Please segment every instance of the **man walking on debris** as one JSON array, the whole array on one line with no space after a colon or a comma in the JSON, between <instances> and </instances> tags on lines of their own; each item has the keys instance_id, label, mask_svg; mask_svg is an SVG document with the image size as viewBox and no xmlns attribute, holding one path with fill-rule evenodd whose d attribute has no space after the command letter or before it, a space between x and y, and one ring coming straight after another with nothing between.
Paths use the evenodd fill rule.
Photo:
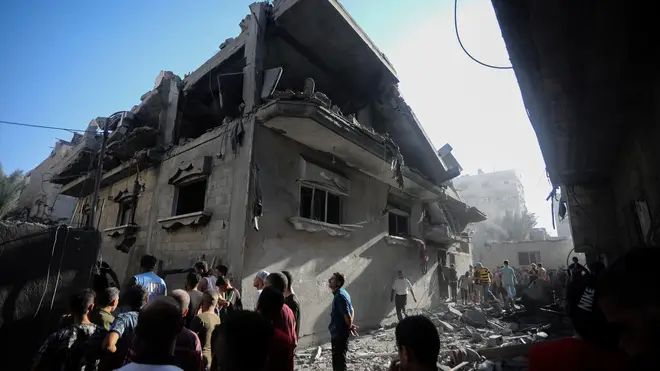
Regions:
<instances>
[{"instance_id":1,"label":"man walking on debris","mask_svg":"<svg viewBox=\"0 0 660 371\"><path fill-rule=\"evenodd\" d=\"M469 271L462 275L459 279L459 284L462 303L463 305L467 305L467 304L470 299L469 293L470 287L471 284L472 286L472 276L471 278L470 273Z\"/></svg>"},{"instance_id":2,"label":"man walking on debris","mask_svg":"<svg viewBox=\"0 0 660 371\"><path fill-rule=\"evenodd\" d=\"M475 274L478 274L480 283L482 290L482 305L488 301L490 297L490 287L492 280L492 274L488 268L484 267L481 263L476 263L476 269Z\"/></svg>"},{"instance_id":3,"label":"man walking on debris","mask_svg":"<svg viewBox=\"0 0 660 371\"><path fill-rule=\"evenodd\" d=\"M404 277L403 271L399 270L396 278L393 284L391 294L391 301L394 301L398 320L401 321L405 317L407 317L406 311L407 299L407 295L410 290L410 292L414 301L417 302L416 298L413 291L412 286L409 280Z\"/></svg>"},{"instance_id":4,"label":"man walking on debris","mask_svg":"<svg viewBox=\"0 0 660 371\"><path fill-rule=\"evenodd\" d=\"M457 296L458 286L458 281L457 272L454 264L451 264L449 270L449 283L450 289L451 299L455 304L458 300Z\"/></svg>"},{"instance_id":5,"label":"man walking on debris","mask_svg":"<svg viewBox=\"0 0 660 371\"><path fill-rule=\"evenodd\" d=\"M348 348L348 340L351 333L355 331L356 327L353 322L354 318L354 310L350 296L347 291L343 288L345 281L344 275L336 271L328 281L331 290L334 296L331 307L331 317L329 327L331 338L333 371L346 371L346 355Z\"/></svg>"},{"instance_id":6,"label":"man walking on debris","mask_svg":"<svg viewBox=\"0 0 660 371\"><path fill-rule=\"evenodd\" d=\"M516 275L514 269L509 266L509 261L504 259L504 265L501 269L502 284L505 290L506 290L505 305L513 307L514 302L516 294L515 286L517 282Z\"/></svg>"}]
</instances>

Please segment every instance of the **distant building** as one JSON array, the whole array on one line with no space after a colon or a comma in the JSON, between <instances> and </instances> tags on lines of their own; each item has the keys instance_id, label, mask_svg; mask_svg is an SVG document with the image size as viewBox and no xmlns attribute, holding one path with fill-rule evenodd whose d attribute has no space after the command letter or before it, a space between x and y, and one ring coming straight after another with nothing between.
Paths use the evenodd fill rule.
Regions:
<instances>
[{"instance_id":1,"label":"distant building","mask_svg":"<svg viewBox=\"0 0 660 371\"><path fill-rule=\"evenodd\" d=\"M489 173L485 173L480 170L477 175L465 175L454 179L453 184L464 202L477 208L487 216L488 220L472 225L472 233L471 240L473 248L472 254L475 263L481 261L483 253L492 242L496 242L496 238L489 233L494 229L498 229L497 224L506 214L520 215L526 209L524 191L520 176L513 170L506 170Z\"/></svg>"},{"instance_id":2,"label":"distant building","mask_svg":"<svg viewBox=\"0 0 660 371\"><path fill-rule=\"evenodd\" d=\"M490 220L495 220L503 217L507 211L518 214L526 210L524 192L524 188L521 181L521 177L513 170L505 170L489 173L485 173L481 172L475 175L464 175L453 180L454 185L464 201L485 213Z\"/></svg>"},{"instance_id":3,"label":"distant building","mask_svg":"<svg viewBox=\"0 0 660 371\"><path fill-rule=\"evenodd\" d=\"M49 178L53 175L51 168L62 161L69 154L70 150L82 141L83 135L78 134L74 134L71 141L61 140L61 139L56 142L50 155L37 166L25 174L25 185L20 195L17 206L18 218L22 220L55 221L67 221L72 217L77 201L75 197L63 195L60 192L62 185L51 183Z\"/></svg>"}]
</instances>

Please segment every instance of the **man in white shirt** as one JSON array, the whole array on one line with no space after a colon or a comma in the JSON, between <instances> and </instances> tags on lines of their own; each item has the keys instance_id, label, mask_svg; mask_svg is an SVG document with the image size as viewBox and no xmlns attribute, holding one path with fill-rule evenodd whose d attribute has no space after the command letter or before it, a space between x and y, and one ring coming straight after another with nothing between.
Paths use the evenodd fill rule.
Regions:
<instances>
[{"instance_id":1,"label":"man in white shirt","mask_svg":"<svg viewBox=\"0 0 660 371\"><path fill-rule=\"evenodd\" d=\"M417 302L417 301L412 288L412 285L408 279L404 277L403 271L399 270L397 279L393 283L391 295L391 301L395 301L395 306L398 320L401 321L405 317L407 317L406 311L407 299L407 295L409 291L412 296L414 301Z\"/></svg>"}]
</instances>

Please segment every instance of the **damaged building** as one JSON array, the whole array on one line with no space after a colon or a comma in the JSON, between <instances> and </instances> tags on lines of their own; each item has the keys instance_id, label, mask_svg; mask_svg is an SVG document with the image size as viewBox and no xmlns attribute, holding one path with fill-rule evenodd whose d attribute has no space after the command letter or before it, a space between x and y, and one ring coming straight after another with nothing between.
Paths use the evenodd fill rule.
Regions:
<instances>
[{"instance_id":1,"label":"damaged building","mask_svg":"<svg viewBox=\"0 0 660 371\"><path fill-rule=\"evenodd\" d=\"M393 278L401 268L412 282L421 308L429 306L446 294L446 266L454 264L464 272L471 261L467 224L486 219L483 213L463 202L450 181L461 173L448 145L437 153L414 114L398 92L396 74L391 64L336 0L289 0L252 4L237 36L224 42L217 54L182 79L170 72L161 72L152 88L133 109L93 120L89 125L109 132L104 152L99 134L88 134L60 163L52 182L62 184L62 194L79 198L73 224L95 227L103 232L101 258L111 264L123 280L138 272L139 256L148 252L161 259L160 272L187 268L200 259L228 266L233 283L243 291L244 305L250 309L257 303L252 281L257 270L290 270L304 310L301 326L302 343L317 342L326 337L331 298L326 282L333 272L344 272L356 309L356 323L370 327L395 312L389 298ZM182 273L165 277L170 287L183 287ZM92 213L95 184L100 183L100 194ZM96 178L98 163L102 164L100 180Z\"/></svg>"}]
</instances>

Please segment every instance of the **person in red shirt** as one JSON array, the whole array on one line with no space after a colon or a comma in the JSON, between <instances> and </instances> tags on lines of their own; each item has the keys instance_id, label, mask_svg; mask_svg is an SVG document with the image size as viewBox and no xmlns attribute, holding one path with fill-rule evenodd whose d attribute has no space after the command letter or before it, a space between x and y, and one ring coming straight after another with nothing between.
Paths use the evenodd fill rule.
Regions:
<instances>
[{"instance_id":1,"label":"person in red shirt","mask_svg":"<svg viewBox=\"0 0 660 371\"><path fill-rule=\"evenodd\" d=\"M215 329L213 336L213 358L210 371L234 371L253 370L276 371L293 371L294 367L293 354L293 346L288 335L274 327L269 319L257 312L238 310L229 314L224 322ZM266 305L264 309L271 310L270 306Z\"/></svg>"},{"instance_id":2,"label":"person in red shirt","mask_svg":"<svg viewBox=\"0 0 660 371\"><path fill-rule=\"evenodd\" d=\"M264 289L261 294L257 306L257 311L270 321L276 329L281 331L287 335L294 347L297 345L297 340L295 332L295 320L292 312L288 306L284 305L284 294L274 287L270 286Z\"/></svg>"},{"instance_id":3,"label":"person in red shirt","mask_svg":"<svg viewBox=\"0 0 660 371\"><path fill-rule=\"evenodd\" d=\"M295 347L298 341L297 334L295 330L296 326L295 317L292 310L288 306L284 305L280 310L280 316L273 319L273 325L289 335ZM284 299L284 294L288 284L288 279L282 272L276 272L268 275L266 279L266 285L264 289L269 287L279 293ZM257 311L259 305L257 303Z\"/></svg>"},{"instance_id":4,"label":"person in red shirt","mask_svg":"<svg viewBox=\"0 0 660 371\"><path fill-rule=\"evenodd\" d=\"M595 276L587 275L573 280L567 288L566 309L575 331L575 336L570 338L564 338L533 345L529 352L529 371L557 371L623 370L627 370L627 359L624 353L617 349L618 339L618 334L607 322L596 301L597 284Z\"/></svg>"}]
</instances>

